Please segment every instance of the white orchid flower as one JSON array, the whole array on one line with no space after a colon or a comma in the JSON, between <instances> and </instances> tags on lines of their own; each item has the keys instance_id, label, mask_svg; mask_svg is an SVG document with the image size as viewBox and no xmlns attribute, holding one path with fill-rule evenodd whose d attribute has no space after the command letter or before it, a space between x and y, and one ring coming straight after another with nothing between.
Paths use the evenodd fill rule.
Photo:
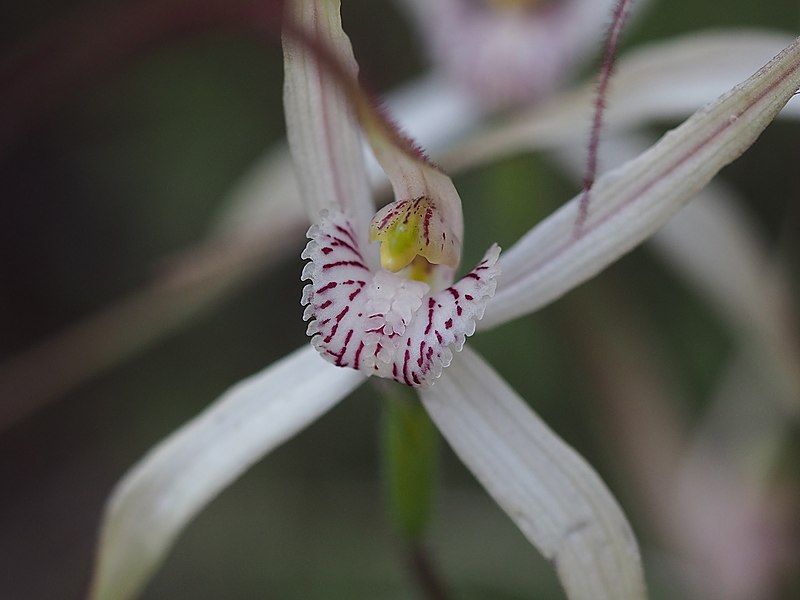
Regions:
<instances>
[{"instance_id":1,"label":"white orchid flower","mask_svg":"<svg viewBox=\"0 0 800 600\"><path fill-rule=\"evenodd\" d=\"M233 295L246 282L295 251L292 242L304 227L306 216L285 146L280 144L254 166L224 200L221 219L205 238L169 262L171 268L158 274L148 286L63 331L0 366L0 391L10 398L0 409L0 428L7 426L74 386L151 345ZM743 79L790 42L790 36L773 32L739 30L704 32L653 43L624 55L620 60L610 92L605 128L610 132L632 130L654 119L681 119ZM584 144L595 89L590 84L562 93L491 128L482 127L485 108L436 73L411 83L386 98L399 122L452 172L523 151L554 149ZM377 162L369 162L368 170L373 183L386 179ZM800 102L792 102L779 116L795 119L800 115ZM132 327L138 335L128 335Z\"/></svg>"},{"instance_id":2,"label":"white orchid flower","mask_svg":"<svg viewBox=\"0 0 800 600\"><path fill-rule=\"evenodd\" d=\"M471 273L451 286L463 239L460 203L450 180L365 115L358 115L377 156L393 182L397 199L372 219L372 237L382 240L382 252L369 245L371 206L354 111L338 82L302 45L286 44L286 110L290 142L312 226L306 256L312 260L304 272L313 282L304 294L314 342L231 389L207 410L158 445L123 478L111 497L103 525L93 589L94 599L127 598L137 594L182 529L197 512L257 460L324 413L374 373L418 388L423 405L458 455L532 543L553 563L569 598L641 598L645 595L639 553L628 523L611 494L590 466L543 424L537 416L479 356L467 348L451 359L452 349L458 350L487 305L490 325L505 322L548 303L595 274L653 233L720 170L749 147L800 86L800 41L796 41L758 73L697 114L637 158L597 180L585 226L576 233L577 198L528 233L498 261L495 247ZM329 45L353 75L356 68L349 42L341 29L338 1L296 3L296 17L312 34ZM492 299L500 268L504 275Z\"/></svg>"},{"instance_id":3,"label":"white orchid flower","mask_svg":"<svg viewBox=\"0 0 800 600\"><path fill-rule=\"evenodd\" d=\"M614 4L614 0L402 0L425 41L434 64L445 76L486 105L496 108L539 100L570 78L581 60L594 51L603 31L603 26Z\"/></svg>"}]
</instances>

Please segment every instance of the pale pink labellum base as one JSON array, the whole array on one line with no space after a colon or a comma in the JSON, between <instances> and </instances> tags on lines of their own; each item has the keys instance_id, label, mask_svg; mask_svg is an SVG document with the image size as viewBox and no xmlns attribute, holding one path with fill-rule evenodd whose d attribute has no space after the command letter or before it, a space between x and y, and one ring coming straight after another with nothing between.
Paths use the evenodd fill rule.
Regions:
<instances>
[{"instance_id":1,"label":"pale pink labellum base","mask_svg":"<svg viewBox=\"0 0 800 600\"><path fill-rule=\"evenodd\" d=\"M310 261L303 270L302 279L312 281L303 289L304 320L312 319L307 332L312 338L312 343L322 356L337 366L361 370L365 374L389 378L413 387L422 388L429 386L451 362L454 350L460 352L467 336L474 334L476 321L482 318L487 303L494 294L499 270L497 264L500 248L493 244L479 264L459 281L443 290L433 294L426 283L410 280L384 270L370 271L349 220L342 212L326 212L308 232L309 242L302 256Z\"/></svg>"}]
</instances>

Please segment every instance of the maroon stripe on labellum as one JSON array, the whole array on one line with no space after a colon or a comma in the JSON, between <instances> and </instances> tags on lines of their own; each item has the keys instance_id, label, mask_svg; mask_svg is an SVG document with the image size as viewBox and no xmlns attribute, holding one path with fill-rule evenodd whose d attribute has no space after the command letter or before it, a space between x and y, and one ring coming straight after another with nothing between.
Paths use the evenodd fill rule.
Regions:
<instances>
[{"instance_id":1,"label":"maroon stripe on labellum","mask_svg":"<svg viewBox=\"0 0 800 600\"><path fill-rule=\"evenodd\" d=\"M411 386L412 384L408 374L408 366L410 359L410 352L407 348L404 353L403 372L403 378L405 384Z\"/></svg>"},{"instance_id":2,"label":"maroon stripe on labellum","mask_svg":"<svg viewBox=\"0 0 800 600\"><path fill-rule=\"evenodd\" d=\"M428 304L428 322L424 334L427 335L429 334L432 328L434 311L435 300L431 297Z\"/></svg>"},{"instance_id":3,"label":"maroon stripe on labellum","mask_svg":"<svg viewBox=\"0 0 800 600\"><path fill-rule=\"evenodd\" d=\"M339 267L346 266L352 266L368 270L368 269L362 262L356 261L351 260L349 261L339 261L323 265L323 270L326 270Z\"/></svg>"},{"instance_id":4,"label":"maroon stripe on labellum","mask_svg":"<svg viewBox=\"0 0 800 600\"><path fill-rule=\"evenodd\" d=\"M335 335L338 328L338 322L334 324L329 334L325 339L324 337L324 342L329 344Z\"/></svg>"},{"instance_id":5,"label":"maroon stripe on labellum","mask_svg":"<svg viewBox=\"0 0 800 600\"><path fill-rule=\"evenodd\" d=\"M337 282L331 282L329 283L318 290L314 293L319 294L328 291L328 290L336 288L338 284Z\"/></svg>"},{"instance_id":6,"label":"maroon stripe on labellum","mask_svg":"<svg viewBox=\"0 0 800 600\"><path fill-rule=\"evenodd\" d=\"M361 341L356 351L354 358L354 367L355 369L359 369L360 365L360 357L365 345L363 341Z\"/></svg>"},{"instance_id":7,"label":"maroon stripe on labellum","mask_svg":"<svg viewBox=\"0 0 800 600\"><path fill-rule=\"evenodd\" d=\"M346 241L341 239L341 238L330 236L333 240L331 245L334 246L344 247L360 257L361 257L361 253L351 244Z\"/></svg>"},{"instance_id":8,"label":"maroon stripe on labellum","mask_svg":"<svg viewBox=\"0 0 800 600\"><path fill-rule=\"evenodd\" d=\"M332 300L326 300L324 303L319 306L319 310L323 310L330 306L333 302Z\"/></svg>"},{"instance_id":9,"label":"maroon stripe on labellum","mask_svg":"<svg viewBox=\"0 0 800 600\"><path fill-rule=\"evenodd\" d=\"M335 228L340 232L347 236L354 245L358 245L354 235L353 234L350 230L339 225L336 225Z\"/></svg>"},{"instance_id":10,"label":"maroon stripe on labellum","mask_svg":"<svg viewBox=\"0 0 800 600\"><path fill-rule=\"evenodd\" d=\"M348 365L342 361L345 354L350 341L352 338L354 332L351 328L348 332L345 339L344 344L339 353L334 356L337 356L336 366L340 366L341 367Z\"/></svg>"}]
</instances>

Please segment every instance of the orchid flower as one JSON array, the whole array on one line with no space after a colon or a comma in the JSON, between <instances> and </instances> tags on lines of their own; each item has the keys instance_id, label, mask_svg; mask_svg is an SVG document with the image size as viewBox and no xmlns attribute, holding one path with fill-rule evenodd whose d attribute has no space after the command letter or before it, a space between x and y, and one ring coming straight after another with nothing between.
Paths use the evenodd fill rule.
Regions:
<instances>
[{"instance_id":1,"label":"orchid flower","mask_svg":"<svg viewBox=\"0 0 800 600\"><path fill-rule=\"evenodd\" d=\"M552 562L570 598L642 598L644 589L639 553L631 529L615 500L592 468L553 433L478 354L462 346L487 308L486 324L497 325L543 306L594 275L657 230L722 168L748 148L800 86L800 39L752 77L691 118L644 153L596 181L586 222L577 231L578 199L574 199L529 232L498 261L499 249L493 245L479 264L454 284L464 236L459 197L449 178L425 160L379 113L357 102L310 49L289 39L285 43L285 107L291 148L311 225L303 275L312 281L303 292L312 343L232 388L207 410L155 447L118 485L109 502L102 530L92 595L95 599L128 598L137 594L184 526L212 499L258 459L322 415L372 375L392 379L416 389L424 407L457 454L531 542ZM293 14L298 24L328 47L352 78L357 70L348 39L341 29L338 1L295 2ZM361 130L393 184L396 199L374 215L359 138Z\"/></svg>"},{"instance_id":2,"label":"orchid flower","mask_svg":"<svg viewBox=\"0 0 800 600\"><path fill-rule=\"evenodd\" d=\"M0 392L10 399L0 407L0 430L76 385L145 348L190 322L200 313L207 312L261 272L296 252L291 240L297 238L307 220L299 199L300 195L285 146L280 144L254 165L222 201L223 211L207 236L168 261L170 268L162 271L148 285L0 365ZM387 102L400 123L451 172L483 164L520 152L583 146L594 93L593 85L586 85L555 95L488 128L483 124L487 108L435 72L388 95ZM605 126L609 134L635 129L654 119L680 120L745 77L792 40L784 34L749 30L701 32L634 49L620 59L609 97ZM378 164L368 156L368 172L375 186L386 179ZM795 120L800 114L800 102L791 102L780 116ZM693 222L691 215L681 221Z\"/></svg>"},{"instance_id":3,"label":"orchid flower","mask_svg":"<svg viewBox=\"0 0 800 600\"><path fill-rule=\"evenodd\" d=\"M490 107L497 108L539 100L565 81L574 71L580 60L595 49L605 18L610 14L613 1L607 0L402 0L424 38L434 63L448 78Z\"/></svg>"}]
</instances>

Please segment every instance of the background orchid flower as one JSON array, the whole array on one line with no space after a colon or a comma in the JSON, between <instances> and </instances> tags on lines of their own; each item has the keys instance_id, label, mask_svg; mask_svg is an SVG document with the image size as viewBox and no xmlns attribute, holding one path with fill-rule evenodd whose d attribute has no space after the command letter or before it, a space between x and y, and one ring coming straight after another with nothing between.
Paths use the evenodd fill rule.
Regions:
<instances>
[{"instance_id":1,"label":"background orchid flower","mask_svg":"<svg viewBox=\"0 0 800 600\"><path fill-rule=\"evenodd\" d=\"M638 552L627 522L605 486L587 464L546 427L475 352L465 349L442 371L440 379L421 394L421 401L452 447L532 543L552 561L570 598L635 598L644 595ZM141 586L182 528L216 494L255 461L344 397L365 379L349 354L348 334L331 327L314 348L300 350L231 390L208 410L160 444L123 479L111 499L101 537L94 593L97 598L129 597ZM487 325L502 323L548 303L596 273L650 235L724 167L752 143L800 86L800 41L796 41L758 73L683 124L644 153L597 181L585 226L576 233L577 198L525 235L501 260L503 275L498 291L488 304ZM364 216L370 204L351 106L332 76L304 48L287 46L286 108L292 149L307 192L303 196L311 218L320 220L310 231L312 241L307 252L313 284L350 286L334 321L344 323L350 306L372 286L373 301L384 300L397 315L384 314L378 325L387 338L422 319L422 335L432 322L421 298L428 291L390 276L390 291L400 295L382 298L378 272L362 247ZM449 179L384 138L376 153L383 164L400 165L395 191L408 184L451 193ZM348 40L340 30L338 3L296 4L298 19L333 47L351 69L355 68ZM305 294L314 315L324 321L327 301L316 286ZM427 299L467 297L470 291L454 285ZM345 341L341 356L326 346L343 333ZM334 281L316 281L326 270L338 273ZM342 366L331 366L317 358L318 348L333 362ZM481 279L468 275L463 281L476 287ZM361 287L355 277L368 277L377 275ZM426 174L418 182L408 169ZM458 232L459 226L443 218L443 223ZM399 378L376 363L381 374ZM416 215L424 225L428 208ZM399 196L395 210L410 199ZM491 284L482 295L488 300Z\"/></svg>"},{"instance_id":2,"label":"background orchid flower","mask_svg":"<svg viewBox=\"0 0 800 600\"><path fill-rule=\"evenodd\" d=\"M614 1L602 0L403 0L428 46L430 56L438 69L467 93L495 108L528 103L542 98L570 77L582 59L595 51Z\"/></svg>"}]
</instances>

